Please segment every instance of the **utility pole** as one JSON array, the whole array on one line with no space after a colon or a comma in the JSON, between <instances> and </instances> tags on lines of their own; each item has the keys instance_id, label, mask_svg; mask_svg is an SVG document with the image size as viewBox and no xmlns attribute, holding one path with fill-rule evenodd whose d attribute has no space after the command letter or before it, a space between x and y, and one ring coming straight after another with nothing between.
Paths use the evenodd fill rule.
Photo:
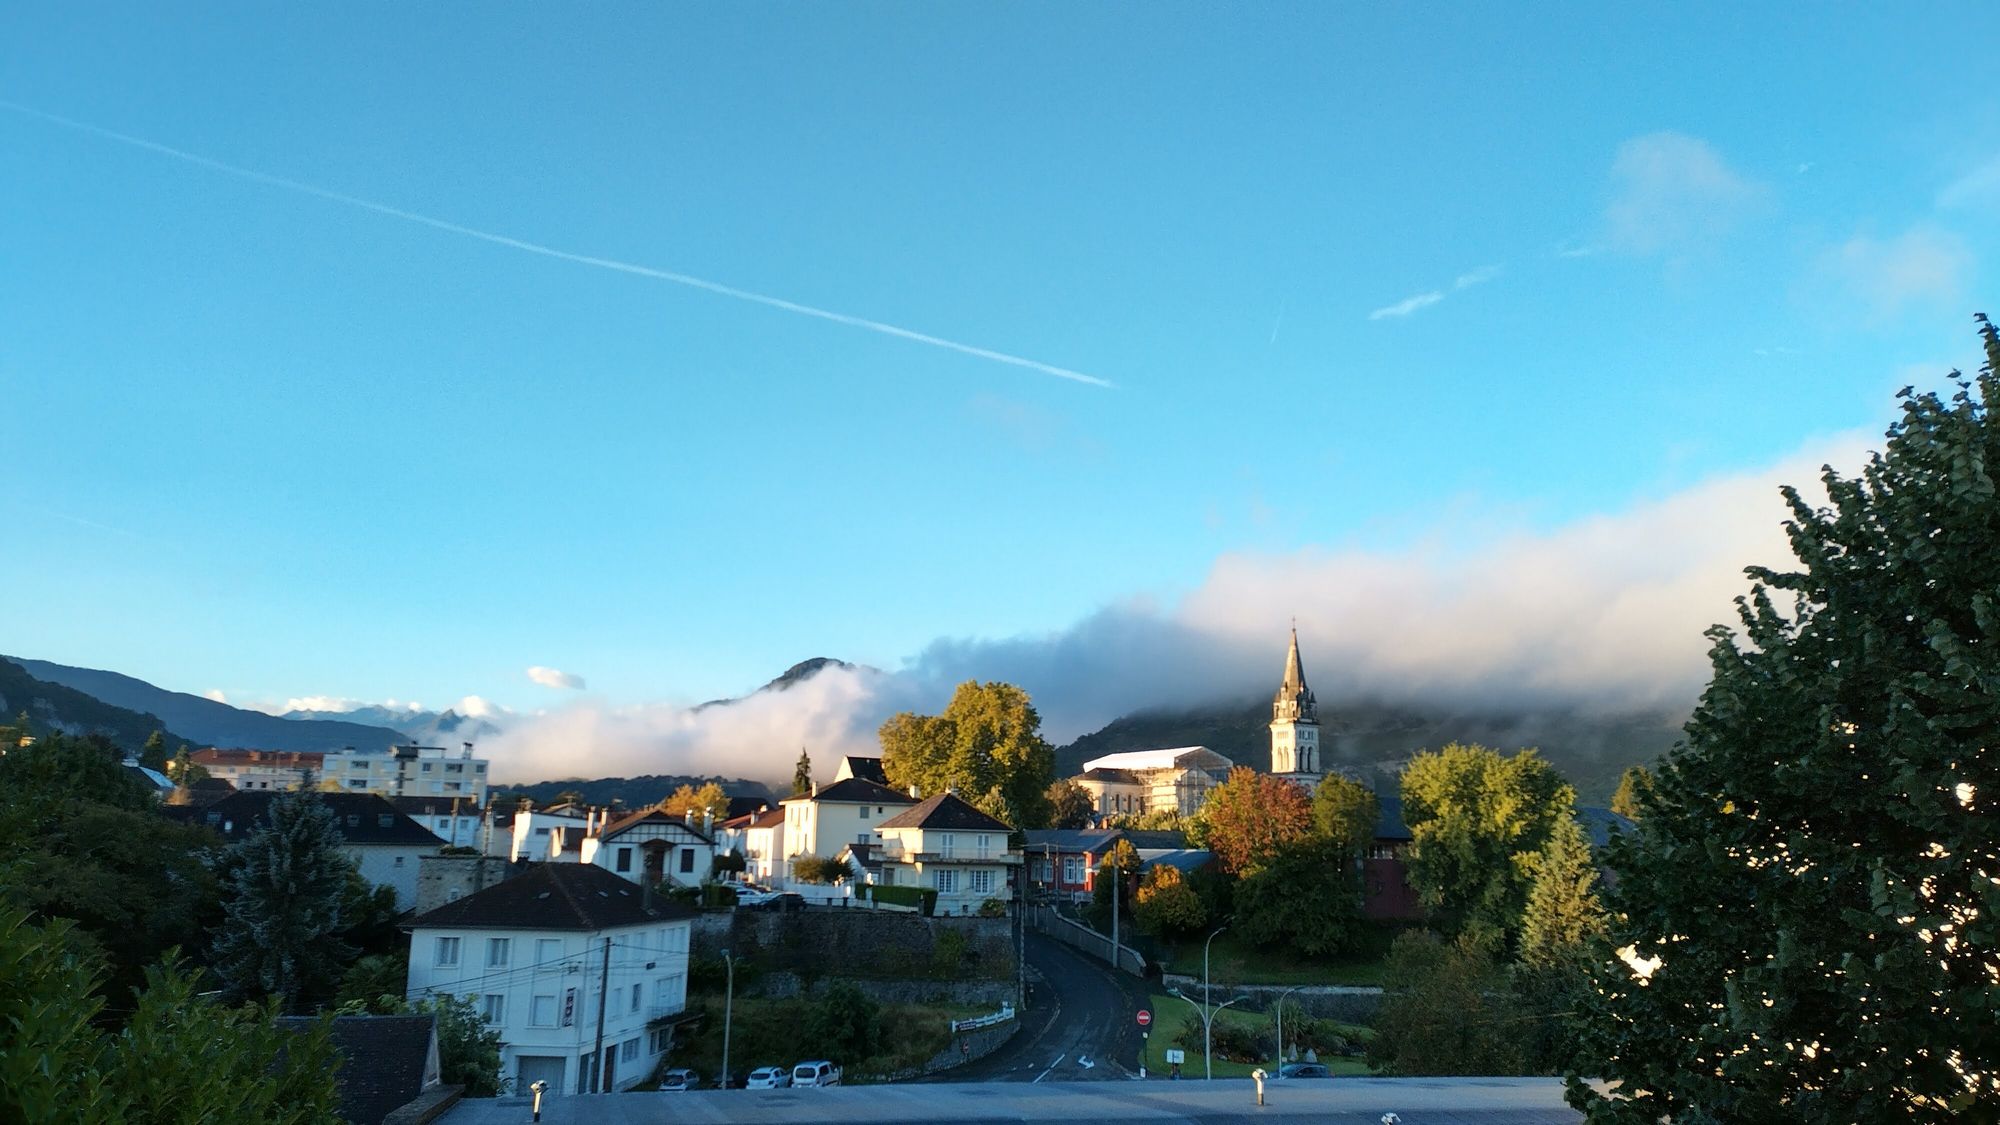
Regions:
<instances>
[{"instance_id":1,"label":"utility pole","mask_svg":"<svg viewBox=\"0 0 2000 1125\"><path fill-rule=\"evenodd\" d=\"M733 1010L733 960L730 950L724 948L720 953L725 959L728 974L725 1013L724 1039L720 1088L728 1090L730 1083L730 1046Z\"/></svg>"},{"instance_id":2,"label":"utility pole","mask_svg":"<svg viewBox=\"0 0 2000 1125\"><path fill-rule=\"evenodd\" d=\"M606 1012L608 997L608 971L611 943L611 938L606 936L603 946L603 958L600 975L600 1001L593 1058L593 1073L590 1085L591 1092L603 1092L603 1077L605 1073L605 1061L603 1055Z\"/></svg>"},{"instance_id":3,"label":"utility pole","mask_svg":"<svg viewBox=\"0 0 2000 1125\"><path fill-rule=\"evenodd\" d=\"M1114 968L1119 968L1119 928L1120 900L1122 896L1122 871L1113 863L1110 867L1113 878L1112 944L1110 960Z\"/></svg>"}]
</instances>

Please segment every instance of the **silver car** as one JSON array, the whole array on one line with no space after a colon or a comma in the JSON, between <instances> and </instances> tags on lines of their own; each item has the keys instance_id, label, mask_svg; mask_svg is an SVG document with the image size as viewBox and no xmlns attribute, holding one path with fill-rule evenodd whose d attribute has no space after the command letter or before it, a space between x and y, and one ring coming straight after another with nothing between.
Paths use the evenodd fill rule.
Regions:
<instances>
[{"instance_id":1,"label":"silver car","mask_svg":"<svg viewBox=\"0 0 2000 1125\"><path fill-rule=\"evenodd\" d=\"M783 1067L759 1067L750 1072L745 1083L745 1089L774 1089L791 1087L792 1080L789 1068Z\"/></svg>"}]
</instances>

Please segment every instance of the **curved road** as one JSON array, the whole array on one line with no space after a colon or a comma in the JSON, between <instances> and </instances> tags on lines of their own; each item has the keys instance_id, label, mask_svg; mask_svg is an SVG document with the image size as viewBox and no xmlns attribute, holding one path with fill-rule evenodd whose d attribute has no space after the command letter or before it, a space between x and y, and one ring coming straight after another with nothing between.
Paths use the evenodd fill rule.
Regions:
<instances>
[{"instance_id":1,"label":"curved road","mask_svg":"<svg viewBox=\"0 0 2000 1125\"><path fill-rule=\"evenodd\" d=\"M1030 979L1030 1002L1019 1031L1002 1047L984 1059L938 1074L935 1080L953 1082L1016 1082L1109 1080L1129 1078L1137 1075L1140 1039L1134 1014L1148 1002L1143 983L1048 937L1030 931L1025 937Z\"/></svg>"}]
</instances>

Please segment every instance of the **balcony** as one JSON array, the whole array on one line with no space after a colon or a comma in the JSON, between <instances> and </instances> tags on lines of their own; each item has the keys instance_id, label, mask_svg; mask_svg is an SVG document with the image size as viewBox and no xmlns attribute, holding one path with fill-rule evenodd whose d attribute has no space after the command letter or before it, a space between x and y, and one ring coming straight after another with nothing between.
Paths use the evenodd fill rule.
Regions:
<instances>
[{"instance_id":1,"label":"balcony","mask_svg":"<svg viewBox=\"0 0 2000 1125\"><path fill-rule=\"evenodd\" d=\"M1020 852L1000 852L982 856L975 853L966 854L955 851L949 854L932 851L906 851L898 845L892 843L883 845L879 853L883 861L926 864L956 864L1018 866L1024 861Z\"/></svg>"}]
</instances>

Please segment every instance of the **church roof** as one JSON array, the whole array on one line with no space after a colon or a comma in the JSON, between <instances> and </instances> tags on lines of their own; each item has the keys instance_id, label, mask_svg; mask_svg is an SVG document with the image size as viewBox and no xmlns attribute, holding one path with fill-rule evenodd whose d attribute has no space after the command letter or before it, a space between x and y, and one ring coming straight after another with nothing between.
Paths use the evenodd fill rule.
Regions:
<instances>
[{"instance_id":1,"label":"church roof","mask_svg":"<svg viewBox=\"0 0 2000 1125\"><path fill-rule=\"evenodd\" d=\"M1316 701L1304 678L1296 628L1294 626L1291 635L1283 681L1274 698L1274 718L1280 721L1295 719L1307 722L1316 722Z\"/></svg>"},{"instance_id":2,"label":"church roof","mask_svg":"<svg viewBox=\"0 0 2000 1125\"><path fill-rule=\"evenodd\" d=\"M1147 770L1177 768L1199 768L1210 769L1216 768L1210 761L1182 762L1183 758L1192 755L1200 755L1220 761L1225 769L1232 764L1229 760L1204 745L1125 752L1102 756L1082 763L1085 773L1099 769L1128 770Z\"/></svg>"}]
</instances>

